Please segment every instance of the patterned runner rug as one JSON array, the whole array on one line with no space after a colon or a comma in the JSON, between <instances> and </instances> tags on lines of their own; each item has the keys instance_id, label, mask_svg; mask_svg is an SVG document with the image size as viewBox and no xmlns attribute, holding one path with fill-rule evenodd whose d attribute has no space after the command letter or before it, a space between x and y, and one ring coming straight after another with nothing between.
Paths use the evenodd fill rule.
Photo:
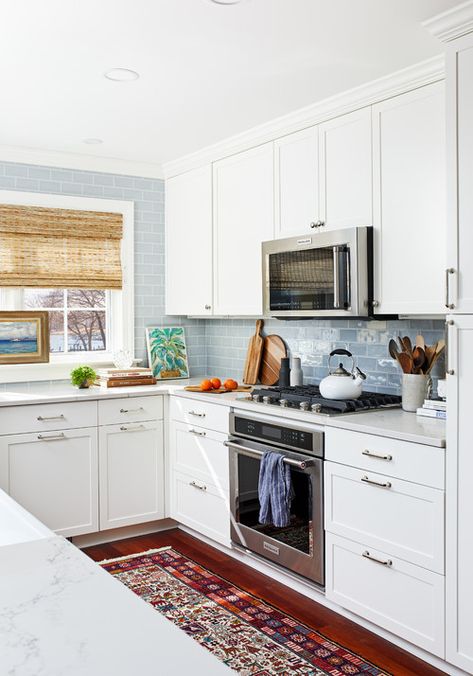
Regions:
<instances>
[{"instance_id":1,"label":"patterned runner rug","mask_svg":"<svg viewBox=\"0 0 473 676\"><path fill-rule=\"evenodd\" d=\"M358 655L331 641L316 631L203 567L170 547L100 562L101 566L211 652L233 670L242 675L269 676L297 675L314 676L349 676L361 674L365 676L391 676Z\"/></svg>"}]
</instances>

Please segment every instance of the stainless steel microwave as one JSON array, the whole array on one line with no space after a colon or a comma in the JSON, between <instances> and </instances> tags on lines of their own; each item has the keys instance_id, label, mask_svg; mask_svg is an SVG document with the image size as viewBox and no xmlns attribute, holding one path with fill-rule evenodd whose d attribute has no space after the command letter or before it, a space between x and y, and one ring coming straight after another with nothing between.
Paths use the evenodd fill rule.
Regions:
<instances>
[{"instance_id":1,"label":"stainless steel microwave","mask_svg":"<svg viewBox=\"0 0 473 676\"><path fill-rule=\"evenodd\" d=\"M311 235L269 241L262 243L263 273L263 305L264 315L280 318L313 317L370 317L372 312L372 227L355 227L335 231L323 232Z\"/></svg>"}]
</instances>

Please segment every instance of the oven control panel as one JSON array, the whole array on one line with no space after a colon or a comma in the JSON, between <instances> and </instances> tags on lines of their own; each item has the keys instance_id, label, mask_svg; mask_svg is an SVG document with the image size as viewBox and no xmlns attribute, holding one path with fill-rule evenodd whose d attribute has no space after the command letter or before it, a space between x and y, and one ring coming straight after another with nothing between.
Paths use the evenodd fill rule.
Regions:
<instances>
[{"instance_id":1,"label":"oven control panel","mask_svg":"<svg viewBox=\"0 0 473 676\"><path fill-rule=\"evenodd\" d=\"M266 441L275 445L286 448L305 451L310 453L319 455L322 448L322 434L318 432L314 433L307 430L299 429L276 424L272 424L265 421L248 418L234 414L232 429L233 433L256 440Z\"/></svg>"}]
</instances>

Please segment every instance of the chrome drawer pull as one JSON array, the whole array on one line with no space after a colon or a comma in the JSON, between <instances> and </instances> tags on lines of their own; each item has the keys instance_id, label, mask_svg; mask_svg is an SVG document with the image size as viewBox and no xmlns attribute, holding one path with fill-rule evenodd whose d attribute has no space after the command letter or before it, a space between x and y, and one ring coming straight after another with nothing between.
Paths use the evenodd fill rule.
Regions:
<instances>
[{"instance_id":1,"label":"chrome drawer pull","mask_svg":"<svg viewBox=\"0 0 473 676\"><path fill-rule=\"evenodd\" d=\"M43 421L60 420L65 418L66 417L62 414L55 416L44 417L46 416L37 416L37 420L39 421Z\"/></svg>"},{"instance_id":2,"label":"chrome drawer pull","mask_svg":"<svg viewBox=\"0 0 473 676\"><path fill-rule=\"evenodd\" d=\"M195 482L196 481L192 481L188 483L190 484L189 485L197 489L202 491L206 491L207 487L204 485L200 485Z\"/></svg>"},{"instance_id":3,"label":"chrome drawer pull","mask_svg":"<svg viewBox=\"0 0 473 676\"><path fill-rule=\"evenodd\" d=\"M382 560L377 558L370 555L369 551L364 551L362 554L363 557L368 559L376 563L380 564L384 566L391 567L392 565L392 560Z\"/></svg>"},{"instance_id":4,"label":"chrome drawer pull","mask_svg":"<svg viewBox=\"0 0 473 676\"><path fill-rule=\"evenodd\" d=\"M58 434L47 436L40 434L37 435L38 440L48 441L55 440L60 440L65 438L65 437L64 433L58 433Z\"/></svg>"},{"instance_id":5,"label":"chrome drawer pull","mask_svg":"<svg viewBox=\"0 0 473 676\"><path fill-rule=\"evenodd\" d=\"M193 410L189 411L188 410L188 414L194 416L203 418L207 416L206 415L205 413L200 413Z\"/></svg>"},{"instance_id":6,"label":"chrome drawer pull","mask_svg":"<svg viewBox=\"0 0 473 676\"><path fill-rule=\"evenodd\" d=\"M362 475L361 481L369 484L384 488L391 488L392 484L389 482L383 482L385 483L374 481L375 480L370 480L368 476L364 475L363 477Z\"/></svg>"},{"instance_id":7,"label":"chrome drawer pull","mask_svg":"<svg viewBox=\"0 0 473 676\"><path fill-rule=\"evenodd\" d=\"M204 437L206 436L206 432L200 432L194 429L189 429L188 432L197 436Z\"/></svg>"},{"instance_id":8,"label":"chrome drawer pull","mask_svg":"<svg viewBox=\"0 0 473 676\"><path fill-rule=\"evenodd\" d=\"M121 408L120 411L120 413L139 413L143 411L144 411L143 407L140 407L136 409L125 409Z\"/></svg>"},{"instance_id":9,"label":"chrome drawer pull","mask_svg":"<svg viewBox=\"0 0 473 676\"><path fill-rule=\"evenodd\" d=\"M123 431L132 431L141 429L145 429L145 426L141 424L142 425L137 425L132 427L128 426L123 426L125 425L120 426L120 430Z\"/></svg>"},{"instance_id":10,"label":"chrome drawer pull","mask_svg":"<svg viewBox=\"0 0 473 676\"><path fill-rule=\"evenodd\" d=\"M392 455L388 454L386 455L378 454L374 453L367 449L362 450L362 455L363 455L374 458L381 459L388 461L392 461Z\"/></svg>"}]
</instances>

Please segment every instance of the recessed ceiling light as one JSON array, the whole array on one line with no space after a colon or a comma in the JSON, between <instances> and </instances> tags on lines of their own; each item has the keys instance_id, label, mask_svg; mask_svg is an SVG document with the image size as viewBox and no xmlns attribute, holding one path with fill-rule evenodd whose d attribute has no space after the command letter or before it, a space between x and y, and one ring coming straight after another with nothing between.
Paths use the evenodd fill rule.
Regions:
<instances>
[{"instance_id":1,"label":"recessed ceiling light","mask_svg":"<svg viewBox=\"0 0 473 676\"><path fill-rule=\"evenodd\" d=\"M83 143L93 145L103 144L103 140L98 138L85 138L83 141Z\"/></svg>"},{"instance_id":2,"label":"recessed ceiling light","mask_svg":"<svg viewBox=\"0 0 473 676\"><path fill-rule=\"evenodd\" d=\"M107 79L115 81L124 82L137 80L140 76L138 72L129 69L123 68L113 68L105 73L104 75Z\"/></svg>"}]
</instances>

